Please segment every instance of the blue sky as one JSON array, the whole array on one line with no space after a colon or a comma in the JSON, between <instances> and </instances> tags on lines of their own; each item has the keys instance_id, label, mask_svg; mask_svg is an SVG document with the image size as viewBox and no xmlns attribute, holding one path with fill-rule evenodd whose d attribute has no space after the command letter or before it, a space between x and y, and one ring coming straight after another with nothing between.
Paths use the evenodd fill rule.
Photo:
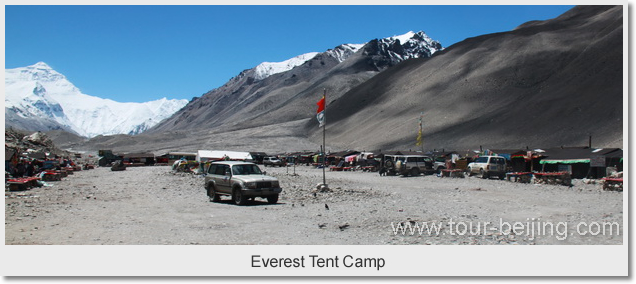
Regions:
<instances>
[{"instance_id":1,"label":"blue sky","mask_svg":"<svg viewBox=\"0 0 636 284\"><path fill-rule=\"evenodd\" d=\"M527 21L555 18L572 7L551 5L535 6L510 5L506 6L485 5L481 6L454 5L420 6L283 6L22 6L5 6L5 69L23 67L42 61L64 75L84 93L121 102L143 102L165 97L169 98L190 99L222 85L242 71L254 67L264 61L279 62L307 52L321 52L344 43L364 43L372 39L404 34L409 31L423 31L446 47L467 38L490 33L508 31Z\"/></svg>"}]
</instances>

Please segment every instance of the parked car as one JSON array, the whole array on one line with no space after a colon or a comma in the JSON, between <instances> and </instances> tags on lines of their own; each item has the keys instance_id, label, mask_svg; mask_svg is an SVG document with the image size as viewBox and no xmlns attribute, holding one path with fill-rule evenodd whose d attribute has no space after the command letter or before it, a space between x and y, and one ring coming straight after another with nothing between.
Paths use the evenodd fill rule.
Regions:
<instances>
[{"instance_id":1,"label":"parked car","mask_svg":"<svg viewBox=\"0 0 636 284\"><path fill-rule=\"evenodd\" d=\"M205 180L205 187L208 196L212 202L219 202L221 196L231 196L234 203L238 205L245 205L249 199L253 199L257 197L266 198L269 204L276 204L282 189L277 178L265 175L256 164L248 162L230 161L218 161L210 164Z\"/></svg>"},{"instance_id":2,"label":"parked car","mask_svg":"<svg viewBox=\"0 0 636 284\"><path fill-rule=\"evenodd\" d=\"M435 172L435 173L440 174L441 172L441 170L446 169L446 163L444 158L438 160L438 159L433 160L433 168Z\"/></svg>"},{"instance_id":3,"label":"parked car","mask_svg":"<svg viewBox=\"0 0 636 284\"><path fill-rule=\"evenodd\" d=\"M506 174L506 161L504 157L496 156L483 156L479 157L472 162L468 164L467 169L468 175L471 176L475 174L479 174L483 179L488 178L492 176L497 176L501 179L504 179Z\"/></svg>"},{"instance_id":4,"label":"parked car","mask_svg":"<svg viewBox=\"0 0 636 284\"><path fill-rule=\"evenodd\" d=\"M270 166L277 166L281 167L285 165L284 164L281 160L276 157L267 157L263 159L263 165L265 166L269 165Z\"/></svg>"},{"instance_id":5,"label":"parked car","mask_svg":"<svg viewBox=\"0 0 636 284\"><path fill-rule=\"evenodd\" d=\"M383 162L383 165L389 175L395 175L397 174L405 176L411 175L412 176L418 176L422 173L427 174L431 174L435 172L435 169L433 167L433 161L430 157L421 155L385 155Z\"/></svg>"}]
</instances>

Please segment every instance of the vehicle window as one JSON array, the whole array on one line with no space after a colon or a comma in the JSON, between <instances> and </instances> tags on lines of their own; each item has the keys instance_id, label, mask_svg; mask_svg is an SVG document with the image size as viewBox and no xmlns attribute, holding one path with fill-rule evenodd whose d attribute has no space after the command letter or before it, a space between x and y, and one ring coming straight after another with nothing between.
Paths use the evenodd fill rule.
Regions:
<instances>
[{"instance_id":1,"label":"vehicle window","mask_svg":"<svg viewBox=\"0 0 636 284\"><path fill-rule=\"evenodd\" d=\"M501 158L496 158L495 161L495 163L500 164L505 164L505 159Z\"/></svg>"},{"instance_id":2,"label":"vehicle window","mask_svg":"<svg viewBox=\"0 0 636 284\"><path fill-rule=\"evenodd\" d=\"M232 167L233 174L236 175L247 175L258 174L258 175L262 174L262 173L259 167L255 165L236 165Z\"/></svg>"},{"instance_id":3,"label":"vehicle window","mask_svg":"<svg viewBox=\"0 0 636 284\"><path fill-rule=\"evenodd\" d=\"M208 173L214 174L216 170L217 165L213 164L211 165L210 166L208 170Z\"/></svg>"},{"instance_id":4,"label":"vehicle window","mask_svg":"<svg viewBox=\"0 0 636 284\"><path fill-rule=\"evenodd\" d=\"M476 159L475 162L478 163L487 163L488 159L488 157L480 157Z\"/></svg>"},{"instance_id":5,"label":"vehicle window","mask_svg":"<svg viewBox=\"0 0 636 284\"><path fill-rule=\"evenodd\" d=\"M217 175L225 175L225 169L229 166L225 165L217 165L215 173Z\"/></svg>"},{"instance_id":6,"label":"vehicle window","mask_svg":"<svg viewBox=\"0 0 636 284\"><path fill-rule=\"evenodd\" d=\"M407 162L417 162L417 157L408 157L407 160Z\"/></svg>"}]
</instances>

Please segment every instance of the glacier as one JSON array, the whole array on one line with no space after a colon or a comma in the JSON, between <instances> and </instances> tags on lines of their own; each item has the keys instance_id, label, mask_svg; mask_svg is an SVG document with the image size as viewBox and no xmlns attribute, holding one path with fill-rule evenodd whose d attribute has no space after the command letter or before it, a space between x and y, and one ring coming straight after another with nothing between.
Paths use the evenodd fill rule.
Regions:
<instances>
[{"instance_id":1,"label":"glacier","mask_svg":"<svg viewBox=\"0 0 636 284\"><path fill-rule=\"evenodd\" d=\"M169 117L188 103L185 99L180 100L164 98L144 103L125 103L97 97L84 94L61 74L54 70L43 61L30 66L11 69L5 69L5 119L9 113L25 119L34 119L54 121L65 128L69 129L78 134L89 138L100 135L127 134L133 135L138 134L155 125L164 119ZM26 129L30 130L46 130L44 129Z\"/></svg>"}]
</instances>

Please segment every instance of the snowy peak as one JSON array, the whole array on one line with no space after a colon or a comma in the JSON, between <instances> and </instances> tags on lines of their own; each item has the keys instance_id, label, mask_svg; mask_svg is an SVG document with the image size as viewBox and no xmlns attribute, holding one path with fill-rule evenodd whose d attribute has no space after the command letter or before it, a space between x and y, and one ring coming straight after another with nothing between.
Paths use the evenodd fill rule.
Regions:
<instances>
[{"instance_id":1,"label":"snowy peak","mask_svg":"<svg viewBox=\"0 0 636 284\"><path fill-rule=\"evenodd\" d=\"M255 72L254 78L257 80L261 80L274 74L281 73L292 69L297 66L301 65L307 61L313 59L319 52L311 52L309 53L303 54L287 60L280 62L264 62L260 64L254 68Z\"/></svg>"},{"instance_id":2,"label":"snowy peak","mask_svg":"<svg viewBox=\"0 0 636 284\"><path fill-rule=\"evenodd\" d=\"M25 130L42 131L53 129L66 129L87 137L116 134L137 134L165 119L184 106L188 100L169 100L165 98L159 100L143 103L121 103L84 94L63 76L42 61L30 66L12 69L5 69L5 127L14 125Z\"/></svg>"},{"instance_id":3,"label":"snowy peak","mask_svg":"<svg viewBox=\"0 0 636 284\"><path fill-rule=\"evenodd\" d=\"M341 62L345 61L348 57L355 53L365 45L363 44L344 44L332 49L326 51L327 54L335 58L340 62Z\"/></svg>"},{"instance_id":4,"label":"snowy peak","mask_svg":"<svg viewBox=\"0 0 636 284\"><path fill-rule=\"evenodd\" d=\"M28 66L19 70L19 74L21 79L35 81L40 81L51 82L55 81L66 80L66 77L52 69L49 65L43 62L39 62L33 65Z\"/></svg>"},{"instance_id":5,"label":"snowy peak","mask_svg":"<svg viewBox=\"0 0 636 284\"><path fill-rule=\"evenodd\" d=\"M374 59L376 67L380 70L387 68L407 59L425 57L431 57L434 53L443 49L440 43L432 39L422 31L415 33L410 31L405 34L381 39L376 39L369 42L364 46L363 51L364 54Z\"/></svg>"},{"instance_id":6,"label":"snowy peak","mask_svg":"<svg viewBox=\"0 0 636 284\"><path fill-rule=\"evenodd\" d=\"M408 32L404 34L387 38L387 40L396 41L398 40L403 44L410 40L410 39L414 37L415 33L411 31Z\"/></svg>"},{"instance_id":7,"label":"snowy peak","mask_svg":"<svg viewBox=\"0 0 636 284\"><path fill-rule=\"evenodd\" d=\"M432 39L422 31L416 33L411 31L404 34L386 38L379 41L385 48L392 46L400 46L405 50L401 55L402 59L417 58L424 56L429 57L436 52L442 50L443 48L439 42Z\"/></svg>"}]
</instances>

